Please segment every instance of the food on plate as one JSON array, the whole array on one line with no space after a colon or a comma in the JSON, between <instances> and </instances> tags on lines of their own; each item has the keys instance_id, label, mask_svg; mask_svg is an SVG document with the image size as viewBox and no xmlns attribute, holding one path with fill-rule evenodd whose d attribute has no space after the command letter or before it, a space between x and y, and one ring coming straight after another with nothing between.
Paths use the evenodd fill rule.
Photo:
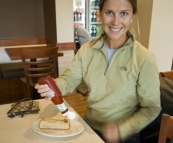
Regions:
<instances>
[{"instance_id":1,"label":"food on plate","mask_svg":"<svg viewBox=\"0 0 173 143\"><path fill-rule=\"evenodd\" d=\"M56 129L63 130L64 129L65 130L70 129L70 121L66 119L58 119L46 118L42 118L40 121L39 127L42 129Z\"/></svg>"}]
</instances>

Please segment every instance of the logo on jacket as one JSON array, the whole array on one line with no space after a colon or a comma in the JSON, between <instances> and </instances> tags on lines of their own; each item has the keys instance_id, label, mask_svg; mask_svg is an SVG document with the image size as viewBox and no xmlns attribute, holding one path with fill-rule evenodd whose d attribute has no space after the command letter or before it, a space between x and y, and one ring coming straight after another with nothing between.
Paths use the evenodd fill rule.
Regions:
<instances>
[{"instance_id":1,"label":"logo on jacket","mask_svg":"<svg viewBox=\"0 0 173 143\"><path fill-rule=\"evenodd\" d=\"M127 71L127 67L123 66L118 68L122 69L121 70Z\"/></svg>"}]
</instances>

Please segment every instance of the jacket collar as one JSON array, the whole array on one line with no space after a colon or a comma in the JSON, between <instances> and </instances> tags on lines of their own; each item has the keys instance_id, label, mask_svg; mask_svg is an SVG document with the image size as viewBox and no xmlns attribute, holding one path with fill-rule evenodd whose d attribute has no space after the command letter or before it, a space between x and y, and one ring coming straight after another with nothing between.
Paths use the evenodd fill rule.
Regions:
<instances>
[{"instance_id":1,"label":"jacket collar","mask_svg":"<svg viewBox=\"0 0 173 143\"><path fill-rule=\"evenodd\" d=\"M123 49L130 46L130 47L134 45L135 38L133 34L132 33L128 31L127 34L129 38L128 39L125 44L124 44L122 48L119 49ZM90 48L98 49L102 49L104 46L104 40L106 36L104 37L102 37L98 42L91 46L93 47ZM94 41L97 40L96 38Z\"/></svg>"}]
</instances>

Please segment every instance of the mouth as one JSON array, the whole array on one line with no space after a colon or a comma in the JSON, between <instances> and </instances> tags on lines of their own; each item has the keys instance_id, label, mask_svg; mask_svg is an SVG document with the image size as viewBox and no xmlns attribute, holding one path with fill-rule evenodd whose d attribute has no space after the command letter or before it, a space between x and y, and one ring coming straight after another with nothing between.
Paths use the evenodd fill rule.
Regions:
<instances>
[{"instance_id":1,"label":"mouth","mask_svg":"<svg viewBox=\"0 0 173 143\"><path fill-rule=\"evenodd\" d=\"M119 32L122 28L123 27L117 28L110 27L111 30L115 32Z\"/></svg>"}]
</instances>

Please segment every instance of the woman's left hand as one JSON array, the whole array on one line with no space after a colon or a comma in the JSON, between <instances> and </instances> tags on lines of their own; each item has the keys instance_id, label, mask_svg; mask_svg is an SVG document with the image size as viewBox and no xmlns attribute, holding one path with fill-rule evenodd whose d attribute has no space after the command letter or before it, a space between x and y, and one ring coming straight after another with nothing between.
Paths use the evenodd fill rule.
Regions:
<instances>
[{"instance_id":1,"label":"woman's left hand","mask_svg":"<svg viewBox=\"0 0 173 143\"><path fill-rule=\"evenodd\" d=\"M109 123L105 124L102 128L102 132L104 139L106 143L120 143L120 132L118 127L116 123Z\"/></svg>"}]
</instances>

